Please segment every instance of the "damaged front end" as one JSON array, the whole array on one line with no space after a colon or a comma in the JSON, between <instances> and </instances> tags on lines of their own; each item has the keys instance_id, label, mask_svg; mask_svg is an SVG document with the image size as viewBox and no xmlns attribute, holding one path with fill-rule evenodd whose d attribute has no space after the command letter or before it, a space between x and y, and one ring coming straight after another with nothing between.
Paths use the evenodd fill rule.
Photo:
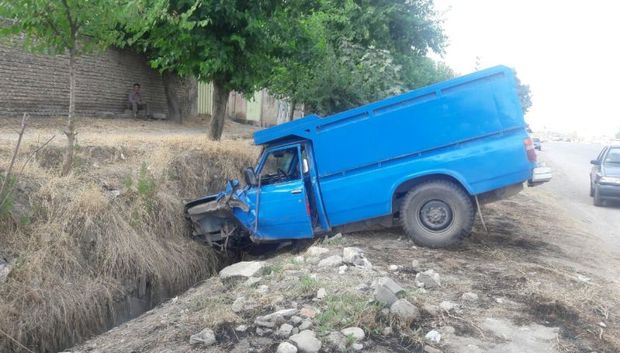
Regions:
<instances>
[{"instance_id":1,"label":"damaged front end","mask_svg":"<svg viewBox=\"0 0 620 353\"><path fill-rule=\"evenodd\" d=\"M244 215L243 220L247 220L247 216L253 214L250 210L245 193L241 188L238 180L228 180L225 191L217 194L203 197L189 202L185 204L185 213L187 218L191 221L192 227L192 234L194 238L205 242L217 250L226 251L233 248L243 247L250 239L247 228L247 224L238 218L239 213Z\"/></svg>"}]
</instances>

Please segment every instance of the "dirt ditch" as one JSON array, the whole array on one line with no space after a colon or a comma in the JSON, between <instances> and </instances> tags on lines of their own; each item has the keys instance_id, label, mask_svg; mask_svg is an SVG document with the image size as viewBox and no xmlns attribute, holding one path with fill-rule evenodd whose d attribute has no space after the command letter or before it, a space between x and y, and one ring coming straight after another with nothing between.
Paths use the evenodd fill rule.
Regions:
<instances>
[{"instance_id":1,"label":"dirt ditch","mask_svg":"<svg viewBox=\"0 0 620 353\"><path fill-rule=\"evenodd\" d=\"M187 224L182 213L184 200L217 191L223 187L225 179L237 177L241 167L253 164L257 153L246 141L231 141L218 144L194 137L170 136L157 136L152 138L142 137L139 143L130 140L97 141L96 145L78 146L73 174L64 178L58 177L63 145L52 145L39 152L18 176L10 210L0 215L0 255L8 260L10 271L0 285L0 345L0 352L22 352L26 348L35 352L56 352L127 321L184 291L210 275L221 266L221 259L210 249L190 239ZM18 166L28 160L33 147L26 146L18 157ZM7 155L9 151L0 151L0 155Z\"/></svg>"}]
</instances>

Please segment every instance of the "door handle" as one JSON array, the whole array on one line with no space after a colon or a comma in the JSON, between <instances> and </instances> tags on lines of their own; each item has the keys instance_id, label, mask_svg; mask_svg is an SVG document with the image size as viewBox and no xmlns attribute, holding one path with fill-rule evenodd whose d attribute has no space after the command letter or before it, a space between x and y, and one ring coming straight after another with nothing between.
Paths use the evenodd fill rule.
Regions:
<instances>
[{"instance_id":1,"label":"door handle","mask_svg":"<svg viewBox=\"0 0 620 353\"><path fill-rule=\"evenodd\" d=\"M302 189L295 189L289 192L292 194L300 194L302 191Z\"/></svg>"}]
</instances>

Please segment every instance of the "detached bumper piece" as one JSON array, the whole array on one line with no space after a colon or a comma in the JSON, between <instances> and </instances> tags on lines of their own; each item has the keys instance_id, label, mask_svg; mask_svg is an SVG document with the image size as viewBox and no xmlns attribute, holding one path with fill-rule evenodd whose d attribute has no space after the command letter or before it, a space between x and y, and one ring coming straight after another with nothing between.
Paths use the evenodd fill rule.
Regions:
<instances>
[{"instance_id":1,"label":"detached bumper piece","mask_svg":"<svg viewBox=\"0 0 620 353\"><path fill-rule=\"evenodd\" d=\"M528 186L533 186L541 184L550 181L552 178L552 169L548 167L539 166L533 169L531 178L528 181Z\"/></svg>"}]
</instances>

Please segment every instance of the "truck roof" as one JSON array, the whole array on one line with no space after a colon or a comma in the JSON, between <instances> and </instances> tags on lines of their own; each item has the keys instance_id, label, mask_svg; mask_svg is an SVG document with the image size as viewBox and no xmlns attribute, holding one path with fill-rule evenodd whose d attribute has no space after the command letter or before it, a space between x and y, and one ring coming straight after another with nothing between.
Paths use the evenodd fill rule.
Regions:
<instances>
[{"instance_id":1,"label":"truck roof","mask_svg":"<svg viewBox=\"0 0 620 353\"><path fill-rule=\"evenodd\" d=\"M483 80L498 74L513 73L512 69L505 66L496 66L490 68L424 87L407 92L400 95L391 97L329 116L325 117L321 117L317 115L309 115L303 118L255 132L254 137L255 144L261 145L278 142L291 139L307 139L312 140L315 135L330 126L346 124L349 119L352 121L359 120L361 114L369 114L367 112L380 111L394 107L397 108L400 102L412 103L418 100L422 102L431 94L436 93L474 81Z\"/></svg>"}]
</instances>

